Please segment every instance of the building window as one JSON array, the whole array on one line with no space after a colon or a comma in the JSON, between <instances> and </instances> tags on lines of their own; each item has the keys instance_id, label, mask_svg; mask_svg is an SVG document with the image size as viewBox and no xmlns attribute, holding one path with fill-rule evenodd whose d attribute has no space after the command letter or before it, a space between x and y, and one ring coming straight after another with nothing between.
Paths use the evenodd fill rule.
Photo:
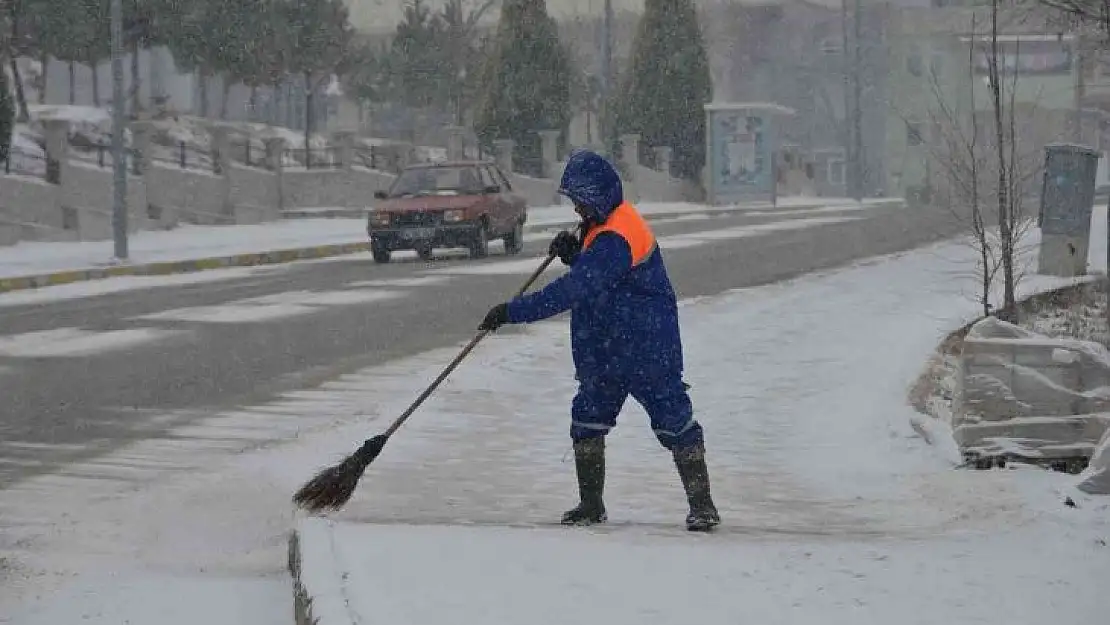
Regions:
<instances>
[{"instance_id":1,"label":"building window","mask_svg":"<svg viewBox=\"0 0 1110 625\"><path fill-rule=\"evenodd\" d=\"M908 146L920 146L923 142L923 137L922 139L920 124L915 122L906 122L906 133L907 131L906 140Z\"/></svg>"},{"instance_id":2,"label":"building window","mask_svg":"<svg viewBox=\"0 0 1110 625\"><path fill-rule=\"evenodd\" d=\"M835 185L843 185L845 182L845 164L843 159L830 159L827 163L827 178L829 183Z\"/></svg>"}]
</instances>

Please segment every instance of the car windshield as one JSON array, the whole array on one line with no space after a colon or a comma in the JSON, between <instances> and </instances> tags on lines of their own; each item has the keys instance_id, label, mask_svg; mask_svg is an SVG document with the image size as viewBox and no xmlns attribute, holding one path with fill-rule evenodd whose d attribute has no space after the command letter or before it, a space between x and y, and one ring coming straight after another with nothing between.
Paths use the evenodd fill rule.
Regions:
<instances>
[{"instance_id":1,"label":"car windshield","mask_svg":"<svg viewBox=\"0 0 1110 625\"><path fill-rule=\"evenodd\" d=\"M482 188L477 167L428 167L410 169L402 172L390 190L390 197L433 195L462 195L479 193Z\"/></svg>"}]
</instances>

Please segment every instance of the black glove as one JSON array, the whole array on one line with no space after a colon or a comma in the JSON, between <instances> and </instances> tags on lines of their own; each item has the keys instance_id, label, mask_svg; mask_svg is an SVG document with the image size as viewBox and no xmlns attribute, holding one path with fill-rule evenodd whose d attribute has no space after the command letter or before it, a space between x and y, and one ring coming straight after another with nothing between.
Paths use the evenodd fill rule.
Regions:
<instances>
[{"instance_id":1,"label":"black glove","mask_svg":"<svg viewBox=\"0 0 1110 625\"><path fill-rule=\"evenodd\" d=\"M505 302L491 308L477 329L484 331L496 331L502 325L508 322L508 306Z\"/></svg>"},{"instance_id":2,"label":"black glove","mask_svg":"<svg viewBox=\"0 0 1110 625\"><path fill-rule=\"evenodd\" d=\"M549 247L549 255L559 258L565 265L569 266L575 261L581 250L581 243L578 238L568 231L561 231L552 240Z\"/></svg>"}]
</instances>

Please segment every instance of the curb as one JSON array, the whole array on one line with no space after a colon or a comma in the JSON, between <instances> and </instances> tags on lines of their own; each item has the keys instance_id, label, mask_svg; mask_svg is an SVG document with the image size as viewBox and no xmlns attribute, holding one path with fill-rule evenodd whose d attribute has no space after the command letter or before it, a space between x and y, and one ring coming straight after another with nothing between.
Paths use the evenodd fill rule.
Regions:
<instances>
[{"instance_id":1,"label":"curb","mask_svg":"<svg viewBox=\"0 0 1110 625\"><path fill-rule=\"evenodd\" d=\"M290 532L288 554L288 567L293 583L294 616L296 625L352 625L356 622L344 593L343 584L344 576L337 570L332 530L333 522L324 519L311 518L299 520Z\"/></svg>"},{"instance_id":2,"label":"curb","mask_svg":"<svg viewBox=\"0 0 1110 625\"><path fill-rule=\"evenodd\" d=\"M125 276L154 276L185 273L224 268L268 265L351 254L368 251L370 245L366 242L357 242L277 250L186 260L112 266L108 267L65 271L0 279L0 293Z\"/></svg>"}]
</instances>

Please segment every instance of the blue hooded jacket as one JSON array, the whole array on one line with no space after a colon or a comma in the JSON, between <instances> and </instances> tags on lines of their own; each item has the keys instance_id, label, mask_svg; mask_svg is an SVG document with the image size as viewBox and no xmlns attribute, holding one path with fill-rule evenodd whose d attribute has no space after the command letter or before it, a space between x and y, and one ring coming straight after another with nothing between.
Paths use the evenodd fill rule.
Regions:
<instances>
[{"instance_id":1,"label":"blue hooded jacket","mask_svg":"<svg viewBox=\"0 0 1110 625\"><path fill-rule=\"evenodd\" d=\"M531 323L571 310L572 353L578 379L587 380L605 377L626 380L653 380L661 377L682 374L683 362L676 298L658 246L644 263L634 266L630 245L618 233L602 232L574 261L569 271L538 291L513 299L507 307L510 323ZM619 175L605 159L593 152L579 151L569 157L558 191L586 209L592 222L602 224L623 201L623 191Z\"/></svg>"}]
</instances>

